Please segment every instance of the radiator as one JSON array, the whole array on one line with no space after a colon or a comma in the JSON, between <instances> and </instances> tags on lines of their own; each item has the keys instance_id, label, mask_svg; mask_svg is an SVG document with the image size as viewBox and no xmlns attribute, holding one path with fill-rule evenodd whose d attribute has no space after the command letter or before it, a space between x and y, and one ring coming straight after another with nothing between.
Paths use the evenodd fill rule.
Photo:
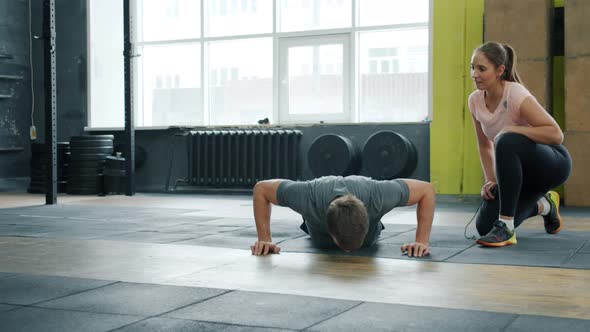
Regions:
<instances>
[{"instance_id":1,"label":"radiator","mask_svg":"<svg viewBox=\"0 0 590 332\"><path fill-rule=\"evenodd\" d=\"M205 131L191 131L189 138L191 156L189 156L189 177L192 185L212 187L252 187L257 181L276 178L291 179L298 179L300 173L299 146L302 133L296 130L217 130Z\"/></svg>"}]
</instances>

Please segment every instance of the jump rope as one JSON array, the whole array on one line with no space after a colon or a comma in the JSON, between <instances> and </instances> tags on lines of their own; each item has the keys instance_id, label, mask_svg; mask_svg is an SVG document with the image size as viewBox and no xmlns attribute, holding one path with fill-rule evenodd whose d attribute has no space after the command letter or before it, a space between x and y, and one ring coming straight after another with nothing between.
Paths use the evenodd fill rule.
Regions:
<instances>
[{"instance_id":1,"label":"jump rope","mask_svg":"<svg viewBox=\"0 0 590 332\"><path fill-rule=\"evenodd\" d=\"M473 221L476 217L484 202L482 201L483 202L479 205L470 221L469 221L465 227L464 232L464 237L469 240L477 240L477 238L475 235L469 236L467 236L467 230L469 226ZM491 191L494 196L495 197L498 193L497 186L491 189Z\"/></svg>"},{"instance_id":2,"label":"jump rope","mask_svg":"<svg viewBox=\"0 0 590 332\"><path fill-rule=\"evenodd\" d=\"M464 232L464 237L469 240L477 240L477 238L475 235L469 236L467 236L467 230L469 226L473 221L476 217L480 209L483 202L478 207L470 221L469 221L465 227Z\"/></svg>"}]
</instances>

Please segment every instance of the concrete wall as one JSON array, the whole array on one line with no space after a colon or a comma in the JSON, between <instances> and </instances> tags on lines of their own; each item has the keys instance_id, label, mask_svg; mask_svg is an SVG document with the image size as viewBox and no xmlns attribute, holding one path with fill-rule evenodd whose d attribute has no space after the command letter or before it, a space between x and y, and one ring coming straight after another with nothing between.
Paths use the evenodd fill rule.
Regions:
<instances>
[{"instance_id":1,"label":"concrete wall","mask_svg":"<svg viewBox=\"0 0 590 332\"><path fill-rule=\"evenodd\" d=\"M517 55L517 70L523 80L523 83L536 98L542 106L551 113L552 64L551 59L551 42L552 20L554 7L553 0L485 0L485 41L495 41L512 45Z\"/></svg>"},{"instance_id":2,"label":"concrete wall","mask_svg":"<svg viewBox=\"0 0 590 332\"><path fill-rule=\"evenodd\" d=\"M585 0L566 0L565 5L565 21L564 25L565 41L565 107L566 121L565 144L573 158L573 172L565 187L565 201L567 205L578 206L590 206L590 175L588 171L590 167L590 150L588 146L590 139L590 95L588 91L588 77L590 77L590 19L590 2Z\"/></svg>"},{"instance_id":3,"label":"concrete wall","mask_svg":"<svg viewBox=\"0 0 590 332\"><path fill-rule=\"evenodd\" d=\"M28 8L27 1L0 0L0 77L0 99L0 178L26 176L28 164L29 146L29 127L31 123L31 106L28 33Z\"/></svg>"},{"instance_id":4,"label":"concrete wall","mask_svg":"<svg viewBox=\"0 0 590 332\"><path fill-rule=\"evenodd\" d=\"M12 141L23 150L12 152L0 152L0 178L15 178L28 176L30 172L29 162L30 150L29 128L32 122L37 128L38 142L44 142L45 108L45 90L44 55L43 40L33 39L32 48L34 103L35 110L31 121L31 108L32 100L31 93L29 37L29 2L24 0L0 0L0 53L13 54L13 59L0 59L0 75L5 74L20 75L24 79L7 81L0 79L0 95L6 89L14 91L15 97L8 100L0 98L0 119L8 119ZM86 0L56 0L56 24L57 34L56 43L57 65L57 141L66 141L73 135L82 134L87 121L86 106ZM31 0L31 26L32 36L43 36L42 19L42 0ZM1 138L0 146L7 143L7 138Z\"/></svg>"}]
</instances>

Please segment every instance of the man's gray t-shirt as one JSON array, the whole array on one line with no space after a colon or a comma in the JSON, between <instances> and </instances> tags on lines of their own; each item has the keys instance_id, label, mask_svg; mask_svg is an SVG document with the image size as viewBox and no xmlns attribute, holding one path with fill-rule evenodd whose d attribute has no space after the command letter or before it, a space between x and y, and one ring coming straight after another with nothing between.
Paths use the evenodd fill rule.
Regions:
<instances>
[{"instance_id":1,"label":"man's gray t-shirt","mask_svg":"<svg viewBox=\"0 0 590 332\"><path fill-rule=\"evenodd\" d=\"M327 230L326 219L327 208L333 199L337 197L350 194L355 196L365 204L369 218L369 229L366 237L363 246L370 246L376 241L381 232L381 217L396 207L407 205L409 194L409 188L403 180L378 181L366 177L353 175L345 177L337 176L328 176L309 181L300 182L285 180L278 186L277 197L278 205L289 207L303 216L310 236L315 245L322 247L330 247L335 245Z\"/></svg>"}]
</instances>

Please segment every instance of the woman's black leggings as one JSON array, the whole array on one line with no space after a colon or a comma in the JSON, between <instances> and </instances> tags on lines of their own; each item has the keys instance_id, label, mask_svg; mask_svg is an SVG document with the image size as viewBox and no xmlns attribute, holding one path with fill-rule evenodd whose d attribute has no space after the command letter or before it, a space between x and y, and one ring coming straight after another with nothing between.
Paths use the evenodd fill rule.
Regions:
<instances>
[{"instance_id":1,"label":"woman's black leggings","mask_svg":"<svg viewBox=\"0 0 590 332\"><path fill-rule=\"evenodd\" d=\"M494 222L498 219L499 215L514 216L514 224L517 228L524 220L538 214L537 201L549 190L564 183L571 173L572 161L568 151L561 145L549 145L537 143L523 135L514 133L506 133L497 138L495 144L495 158L496 176L499 194L495 195L495 199L483 202L476 220L477 229L480 235L486 235L492 228Z\"/></svg>"}]
</instances>

